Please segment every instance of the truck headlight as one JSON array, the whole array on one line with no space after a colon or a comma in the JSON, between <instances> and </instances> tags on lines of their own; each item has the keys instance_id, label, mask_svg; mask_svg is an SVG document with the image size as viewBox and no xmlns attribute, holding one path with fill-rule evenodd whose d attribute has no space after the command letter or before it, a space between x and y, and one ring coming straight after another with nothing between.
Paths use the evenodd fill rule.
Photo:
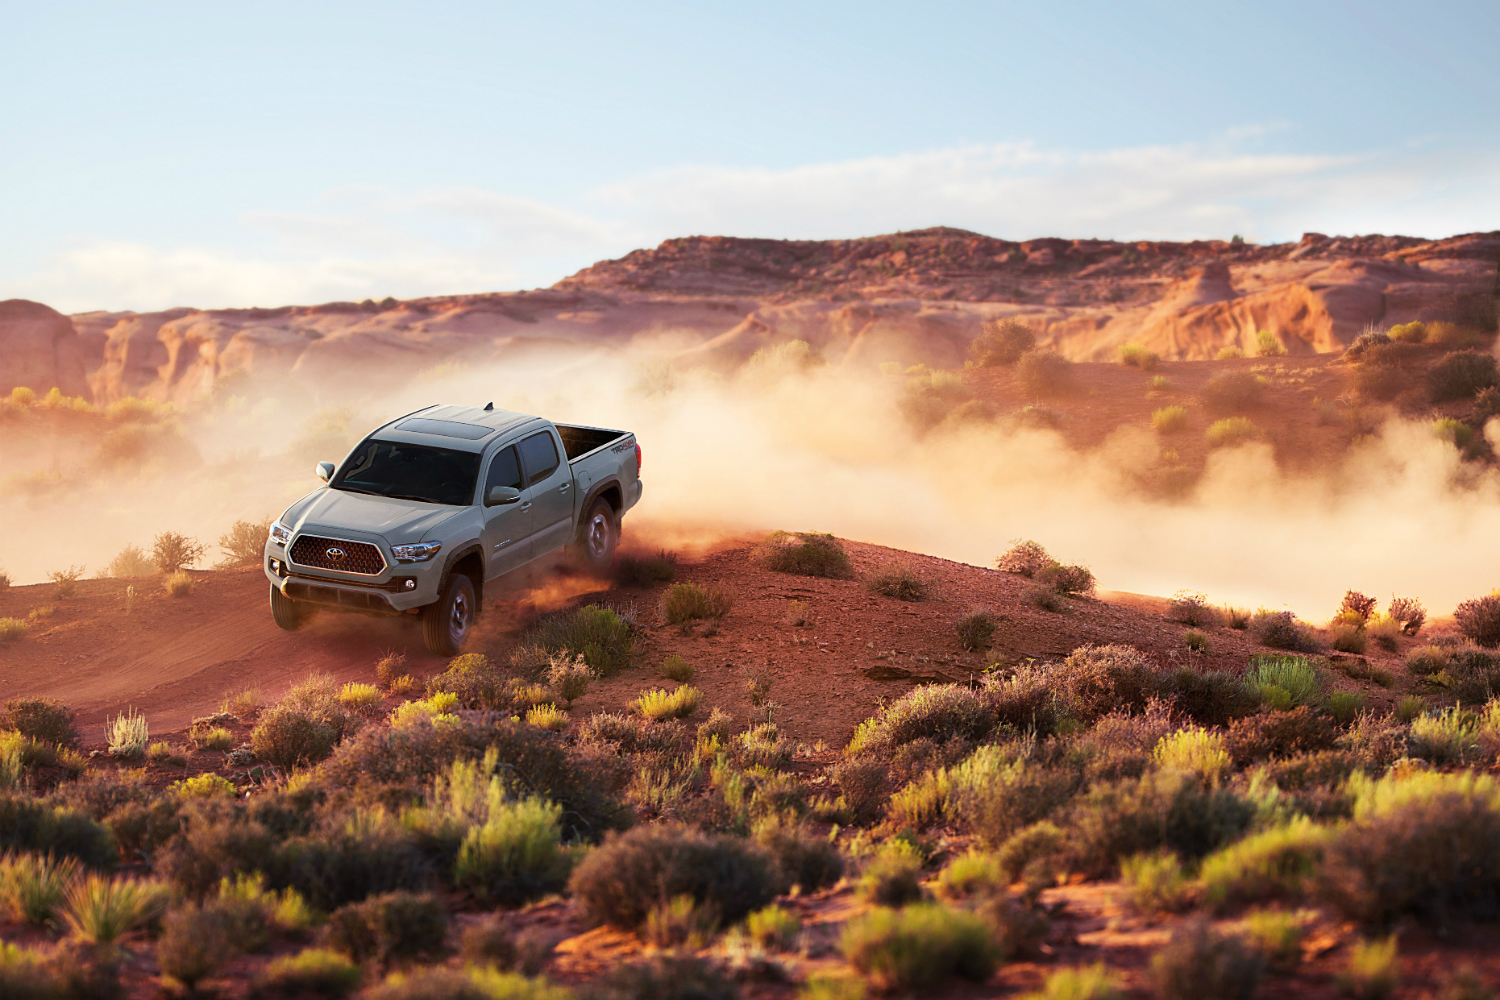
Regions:
<instances>
[{"instance_id":1,"label":"truck headlight","mask_svg":"<svg viewBox=\"0 0 1500 1000\"><path fill-rule=\"evenodd\" d=\"M292 533L290 528L289 528L277 520L270 525L269 532L269 537L271 541L279 545L284 546L290 542Z\"/></svg>"},{"instance_id":2,"label":"truck headlight","mask_svg":"<svg viewBox=\"0 0 1500 1000\"><path fill-rule=\"evenodd\" d=\"M391 549L393 555L399 562L406 563L421 562L429 560L439 552L442 543L436 542L422 542L413 544L401 545L394 545Z\"/></svg>"}]
</instances>

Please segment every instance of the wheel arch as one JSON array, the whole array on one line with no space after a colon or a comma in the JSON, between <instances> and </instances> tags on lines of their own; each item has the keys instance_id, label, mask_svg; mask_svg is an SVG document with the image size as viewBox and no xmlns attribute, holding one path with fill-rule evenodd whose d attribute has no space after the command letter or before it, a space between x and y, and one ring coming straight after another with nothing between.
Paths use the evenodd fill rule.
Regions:
<instances>
[{"instance_id":1,"label":"wheel arch","mask_svg":"<svg viewBox=\"0 0 1500 1000\"><path fill-rule=\"evenodd\" d=\"M450 553L445 564L442 577L444 584L455 572L469 577L474 589L476 605L476 616L483 603L484 570L484 550L480 543L472 543Z\"/></svg>"}]
</instances>

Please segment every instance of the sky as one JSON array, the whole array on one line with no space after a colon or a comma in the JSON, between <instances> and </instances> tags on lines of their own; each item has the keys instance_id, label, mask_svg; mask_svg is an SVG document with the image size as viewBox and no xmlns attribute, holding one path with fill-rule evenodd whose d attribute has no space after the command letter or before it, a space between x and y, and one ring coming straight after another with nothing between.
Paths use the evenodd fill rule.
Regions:
<instances>
[{"instance_id":1,"label":"sky","mask_svg":"<svg viewBox=\"0 0 1500 1000\"><path fill-rule=\"evenodd\" d=\"M686 234L839 239L947 224L1001 237L1296 240L1303 231L1441 236L1500 227L1500 2L1035 3L544 3L72 3L5 3L9 43L0 74L0 295L35 299L65 310L256 306L543 287L593 262Z\"/></svg>"}]
</instances>

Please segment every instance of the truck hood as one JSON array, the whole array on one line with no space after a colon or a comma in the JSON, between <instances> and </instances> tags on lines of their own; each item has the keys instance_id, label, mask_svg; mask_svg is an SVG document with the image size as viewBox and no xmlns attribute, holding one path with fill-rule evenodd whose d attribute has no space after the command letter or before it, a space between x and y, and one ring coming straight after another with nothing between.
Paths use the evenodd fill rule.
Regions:
<instances>
[{"instance_id":1,"label":"truck hood","mask_svg":"<svg viewBox=\"0 0 1500 1000\"><path fill-rule=\"evenodd\" d=\"M390 544L406 544L423 540L424 535L443 522L467 509L462 507L429 504L337 490L326 487L315 491L292 505L282 516L281 522L297 532L305 529L332 532L343 530L379 535Z\"/></svg>"}]
</instances>

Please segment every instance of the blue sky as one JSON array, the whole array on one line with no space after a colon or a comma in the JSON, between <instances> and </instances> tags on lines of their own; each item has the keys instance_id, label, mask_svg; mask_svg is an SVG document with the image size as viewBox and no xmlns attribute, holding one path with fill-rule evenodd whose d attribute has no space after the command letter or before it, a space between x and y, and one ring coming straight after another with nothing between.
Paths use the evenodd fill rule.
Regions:
<instances>
[{"instance_id":1,"label":"blue sky","mask_svg":"<svg viewBox=\"0 0 1500 1000\"><path fill-rule=\"evenodd\" d=\"M32 297L66 310L256 305L543 286L593 261L688 233L813 238L858 236L943 223L1002 236L1295 239L1303 231L1432 234L1500 228L1500 4L1488 3L1190 3L621 5L580 3L8 4L8 57L0 66L0 297Z\"/></svg>"}]
</instances>

